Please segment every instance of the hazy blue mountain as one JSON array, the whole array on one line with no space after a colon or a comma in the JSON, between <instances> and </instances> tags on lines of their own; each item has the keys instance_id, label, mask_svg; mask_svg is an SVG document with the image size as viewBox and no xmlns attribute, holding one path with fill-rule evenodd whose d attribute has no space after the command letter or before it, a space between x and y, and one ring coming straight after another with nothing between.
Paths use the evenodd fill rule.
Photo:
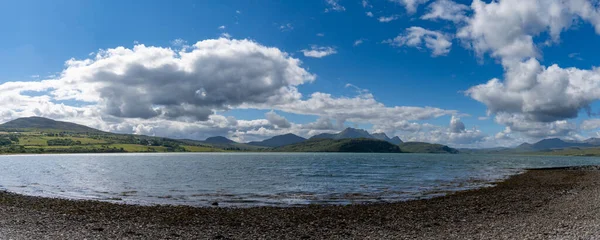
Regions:
<instances>
[{"instance_id":1,"label":"hazy blue mountain","mask_svg":"<svg viewBox=\"0 0 600 240\"><path fill-rule=\"evenodd\" d=\"M316 135L310 138L311 139L333 139L337 140L340 139L344 139L361 138L374 139L374 137L365 130L352 128L349 127L336 134L325 133Z\"/></svg>"},{"instance_id":2,"label":"hazy blue mountain","mask_svg":"<svg viewBox=\"0 0 600 240\"><path fill-rule=\"evenodd\" d=\"M307 139L304 138L291 133L277 136L261 141L257 142L250 142L246 144L257 146L272 147L278 147L303 142Z\"/></svg>"},{"instance_id":3,"label":"hazy blue mountain","mask_svg":"<svg viewBox=\"0 0 600 240\"><path fill-rule=\"evenodd\" d=\"M594 145L588 143L582 142L569 142L562 140L558 138L551 138L549 139L545 139L531 145L532 148L536 150L541 150L556 149L572 147L590 147Z\"/></svg>"},{"instance_id":4,"label":"hazy blue mountain","mask_svg":"<svg viewBox=\"0 0 600 240\"><path fill-rule=\"evenodd\" d=\"M211 137L207 138L204 142L208 143L219 144L227 144L236 143L236 142L232 140L222 136L214 136L216 137Z\"/></svg>"},{"instance_id":5,"label":"hazy blue mountain","mask_svg":"<svg viewBox=\"0 0 600 240\"><path fill-rule=\"evenodd\" d=\"M102 131L96 129L81 125L73 123L68 122L56 121L51 119L40 117L28 117L26 118L19 118L0 125L0 129L8 130L13 131L25 131L38 130L42 131L65 132L71 132L82 133L86 132L91 133L101 133Z\"/></svg>"},{"instance_id":6,"label":"hazy blue mountain","mask_svg":"<svg viewBox=\"0 0 600 240\"><path fill-rule=\"evenodd\" d=\"M309 139L333 139L337 140L342 139L353 139L357 138L376 139L386 141L396 145L402 143L402 141L399 137L395 137L390 139L385 133L377 133L371 134L365 130L361 129L357 129L348 127L342 131L336 134L328 133L324 133L316 135Z\"/></svg>"},{"instance_id":7,"label":"hazy blue mountain","mask_svg":"<svg viewBox=\"0 0 600 240\"><path fill-rule=\"evenodd\" d=\"M600 146L600 138L590 138L585 140L582 142L596 146Z\"/></svg>"},{"instance_id":8,"label":"hazy blue mountain","mask_svg":"<svg viewBox=\"0 0 600 240\"><path fill-rule=\"evenodd\" d=\"M403 142L398 136L392 137L394 138L390 138L384 133L373 133L372 136L377 139L386 141L397 145L402 143Z\"/></svg>"}]
</instances>

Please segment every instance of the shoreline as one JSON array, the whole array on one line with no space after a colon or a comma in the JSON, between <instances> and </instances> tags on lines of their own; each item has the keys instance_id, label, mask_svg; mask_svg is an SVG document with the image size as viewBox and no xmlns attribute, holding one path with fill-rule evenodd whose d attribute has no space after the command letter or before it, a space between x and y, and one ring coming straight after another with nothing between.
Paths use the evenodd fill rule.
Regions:
<instances>
[{"instance_id":1,"label":"shoreline","mask_svg":"<svg viewBox=\"0 0 600 240\"><path fill-rule=\"evenodd\" d=\"M141 206L92 201L80 201L26 196L0 191L0 239L36 239L40 238L93 239L122 238L131 239L197 238L206 239L305 239L390 238L413 239L466 238L517 238L562 239L600 237L600 221L596 220L600 213L600 168L588 166L548 169L533 169L499 182L493 187L462 191L436 198L392 203L381 203L338 206L334 205L285 208L271 207L236 208L223 208L175 206Z\"/></svg>"}]
</instances>

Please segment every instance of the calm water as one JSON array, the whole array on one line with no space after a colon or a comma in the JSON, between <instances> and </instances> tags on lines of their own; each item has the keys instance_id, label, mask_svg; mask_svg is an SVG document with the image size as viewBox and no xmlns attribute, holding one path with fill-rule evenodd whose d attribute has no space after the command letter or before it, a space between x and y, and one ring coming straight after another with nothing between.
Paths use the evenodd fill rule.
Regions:
<instances>
[{"instance_id":1,"label":"calm water","mask_svg":"<svg viewBox=\"0 0 600 240\"><path fill-rule=\"evenodd\" d=\"M487 186L492 182L520 172L526 168L600 164L600 158L479 155L382 154L309 153L201 153L197 154L100 154L0 156L0 189L23 194L78 199L90 199L139 204L180 204L206 207L216 200L222 206L253 206L264 205L287 206L316 203L323 204L342 204L368 202L398 201L436 196L459 190Z\"/></svg>"}]
</instances>

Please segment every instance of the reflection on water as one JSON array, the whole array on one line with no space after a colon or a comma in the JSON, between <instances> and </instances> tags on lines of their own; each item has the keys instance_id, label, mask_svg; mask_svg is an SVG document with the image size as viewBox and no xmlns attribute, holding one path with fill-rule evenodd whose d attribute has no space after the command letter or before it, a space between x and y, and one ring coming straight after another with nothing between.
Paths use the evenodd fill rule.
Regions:
<instances>
[{"instance_id":1,"label":"reflection on water","mask_svg":"<svg viewBox=\"0 0 600 240\"><path fill-rule=\"evenodd\" d=\"M155 154L99 154L0 156L0 189L29 195L98 200L138 204L170 204L200 206L209 206L214 202L219 202L219 206L288 206L310 204L339 204L400 201L438 196L459 190L482 187L528 168L600 164L600 158L482 155L385 154L305 153L225 153Z\"/></svg>"}]
</instances>

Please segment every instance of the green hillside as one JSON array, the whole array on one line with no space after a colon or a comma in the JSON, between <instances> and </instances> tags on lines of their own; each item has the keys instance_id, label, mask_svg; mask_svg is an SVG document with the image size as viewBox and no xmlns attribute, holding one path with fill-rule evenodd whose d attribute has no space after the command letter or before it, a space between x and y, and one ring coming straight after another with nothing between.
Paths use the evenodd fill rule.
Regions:
<instances>
[{"instance_id":1,"label":"green hillside","mask_svg":"<svg viewBox=\"0 0 600 240\"><path fill-rule=\"evenodd\" d=\"M35 131L58 132L85 133L102 133L102 131L96 129L81 125L73 123L58 121L40 117L30 117L26 118L20 118L0 125L0 131L9 132L28 132Z\"/></svg>"},{"instance_id":2,"label":"green hillside","mask_svg":"<svg viewBox=\"0 0 600 240\"><path fill-rule=\"evenodd\" d=\"M400 149L405 152L414 153L437 153L452 154L456 154L460 152L457 149L451 148L447 146L439 144L434 144L422 142L404 142L399 145Z\"/></svg>"},{"instance_id":3,"label":"green hillside","mask_svg":"<svg viewBox=\"0 0 600 240\"><path fill-rule=\"evenodd\" d=\"M314 139L303 142L280 147L272 149L273 151L284 152L366 152L389 153L398 153L402 152L399 147L388 142L374 139L358 138L356 139L342 139L338 140L330 139Z\"/></svg>"}]
</instances>

